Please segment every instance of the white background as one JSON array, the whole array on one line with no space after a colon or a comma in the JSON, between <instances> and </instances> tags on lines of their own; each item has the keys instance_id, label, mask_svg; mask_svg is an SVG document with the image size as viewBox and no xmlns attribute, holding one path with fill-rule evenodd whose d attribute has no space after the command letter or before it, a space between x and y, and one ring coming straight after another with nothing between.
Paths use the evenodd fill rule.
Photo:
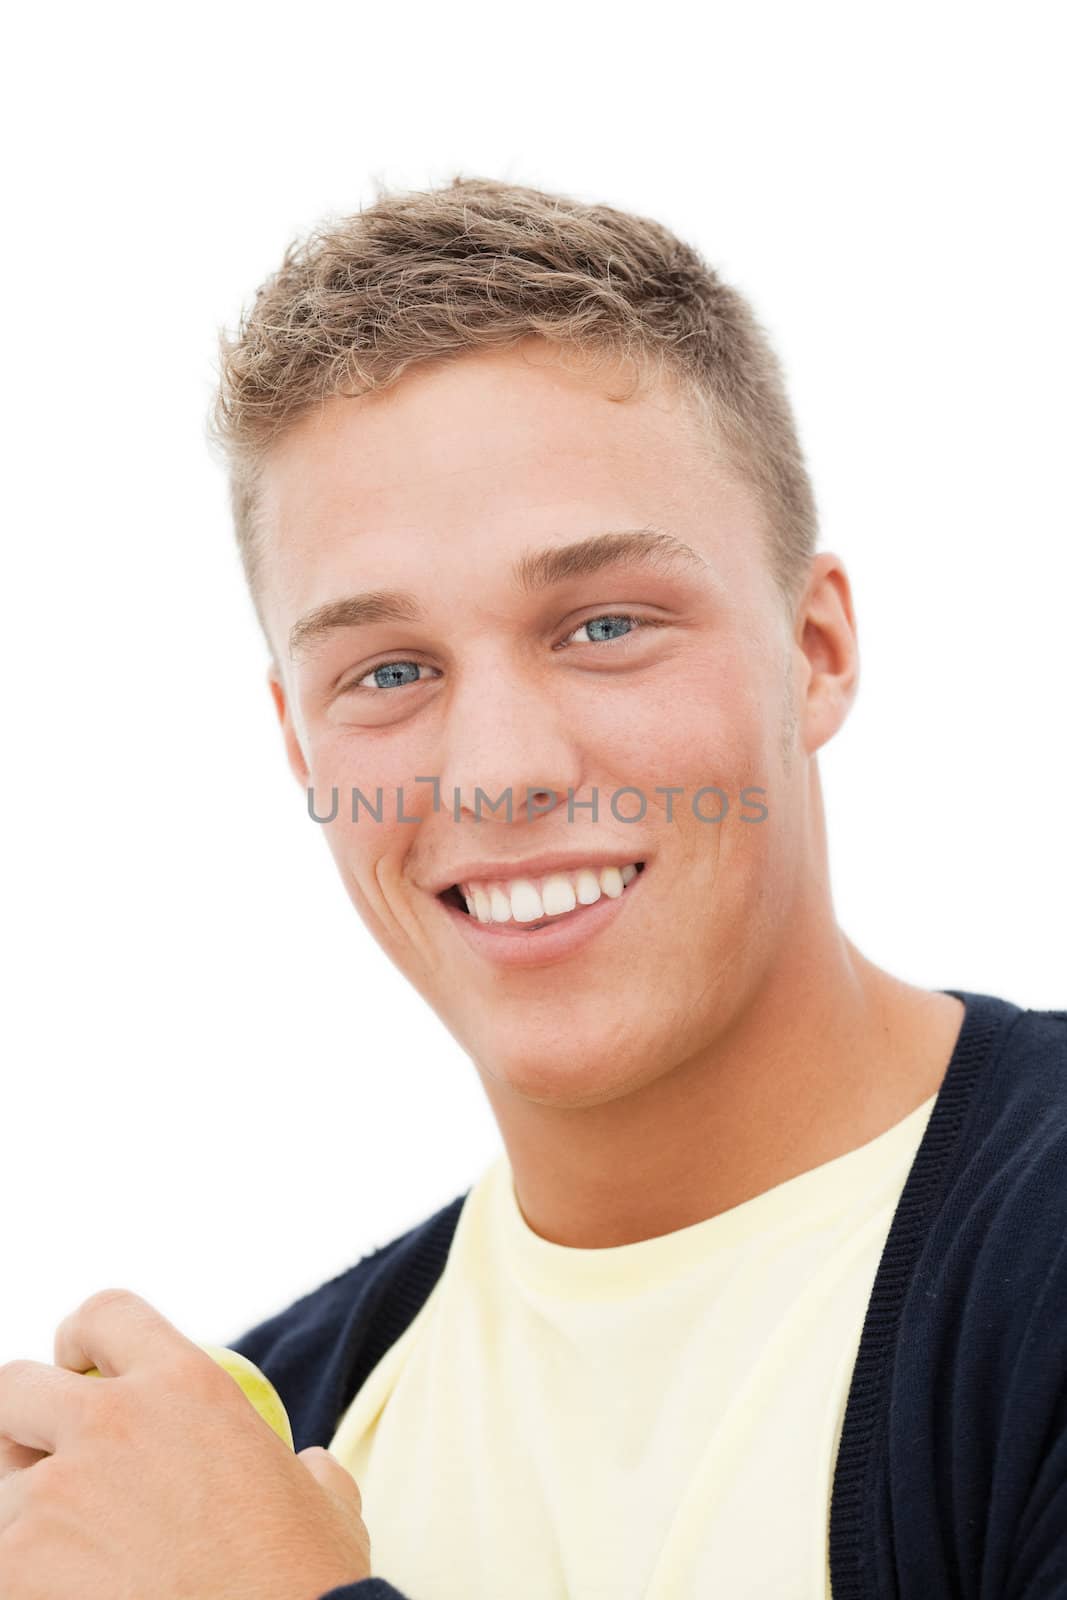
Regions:
<instances>
[{"instance_id":1,"label":"white background","mask_svg":"<svg viewBox=\"0 0 1067 1600\"><path fill-rule=\"evenodd\" d=\"M782 355L822 510L822 545L843 555L853 582L864 668L851 719L822 758L838 917L865 954L911 982L994 992L1028 1006L1066 1004L1063 696L1065 685L1063 95L1054 5L654 5L625 23L619 8L566 5L329 6L295 6L24 8L9 42L3 133L9 179L3 259L4 533L4 960L0 1356L51 1360L54 1325L94 1289L123 1284L150 1299L194 1339L223 1343L466 1190L501 1146L472 1064L363 930L284 762L259 639L233 547L222 475L204 443L219 324L230 324L297 232L373 200L373 178L407 189L474 174L514 179L660 217L749 295Z\"/></svg>"}]
</instances>

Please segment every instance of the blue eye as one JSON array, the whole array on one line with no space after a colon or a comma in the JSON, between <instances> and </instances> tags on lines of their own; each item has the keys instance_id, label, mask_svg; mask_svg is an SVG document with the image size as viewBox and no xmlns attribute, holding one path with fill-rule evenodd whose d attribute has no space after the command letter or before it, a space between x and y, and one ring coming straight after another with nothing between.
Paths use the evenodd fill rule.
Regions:
<instances>
[{"instance_id":1,"label":"blue eye","mask_svg":"<svg viewBox=\"0 0 1067 1600\"><path fill-rule=\"evenodd\" d=\"M413 660L396 659L378 665L358 680L353 680L341 689L340 693L381 691L409 686L417 682L424 671L435 673L439 669L429 668ZM603 637L599 635L578 643L610 643L626 637L644 627L663 626L660 622L627 614L605 613L589 619L578 626L556 649L567 646L576 633L584 628L590 630L598 629L604 624L611 626L622 623L628 625L626 633L616 633ZM374 679L373 684L367 683L366 679Z\"/></svg>"},{"instance_id":2,"label":"blue eye","mask_svg":"<svg viewBox=\"0 0 1067 1600\"><path fill-rule=\"evenodd\" d=\"M374 687L380 689L403 687L417 681L423 668L422 664L411 660L397 660L381 664L366 674L365 678L372 678L376 681ZM359 679L347 685L347 689L364 688L364 679ZM414 676L405 676L409 668Z\"/></svg>"},{"instance_id":3,"label":"blue eye","mask_svg":"<svg viewBox=\"0 0 1067 1600\"><path fill-rule=\"evenodd\" d=\"M603 614L596 617L588 619L577 627L573 632L578 633L583 628L591 630L605 623L610 624L625 623L634 625L634 631L644 626L654 625L641 618L628 614ZM628 637L629 629L627 634L616 634L607 638L599 637L594 637L587 641L578 642L613 642L614 638ZM574 638L572 633L568 638Z\"/></svg>"}]
</instances>

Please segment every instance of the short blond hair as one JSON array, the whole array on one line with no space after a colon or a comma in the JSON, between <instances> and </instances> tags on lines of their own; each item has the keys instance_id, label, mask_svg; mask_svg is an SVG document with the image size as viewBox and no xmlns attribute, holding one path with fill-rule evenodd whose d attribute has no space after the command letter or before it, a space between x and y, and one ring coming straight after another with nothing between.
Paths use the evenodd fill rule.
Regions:
<instances>
[{"instance_id":1,"label":"short blond hair","mask_svg":"<svg viewBox=\"0 0 1067 1600\"><path fill-rule=\"evenodd\" d=\"M262 553L257 522L257 478L269 447L288 426L334 395L359 395L389 387L416 364L512 345L534 334L599 361L632 363L638 375L672 379L710 428L726 461L756 489L763 512L770 569L788 605L794 604L814 551L818 528L814 498L777 356L743 295L723 282L697 251L655 220L514 183L458 175L439 189L390 193L379 187L374 203L352 215L328 219L288 245L279 268L261 285L233 335L219 330L220 382L207 432L228 469L231 507L239 552L258 615Z\"/></svg>"}]
</instances>

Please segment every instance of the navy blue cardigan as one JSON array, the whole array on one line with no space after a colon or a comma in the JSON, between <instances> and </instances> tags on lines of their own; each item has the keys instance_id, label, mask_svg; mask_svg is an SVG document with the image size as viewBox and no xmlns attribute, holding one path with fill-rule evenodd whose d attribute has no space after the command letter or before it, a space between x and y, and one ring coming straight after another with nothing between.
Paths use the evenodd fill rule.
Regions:
<instances>
[{"instance_id":1,"label":"navy blue cardigan","mask_svg":"<svg viewBox=\"0 0 1067 1600\"><path fill-rule=\"evenodd\" d=\"M961 1033L894 1215L870 1296L847 1401L831 1492L829 1554L833 1600L1050 1600L1067 1598L1067 1011L1034 1011L988 995L948 989L967 1006ZM408 1327L440 1276L467 1191L416 1226L228 1344L254 1361L276 1386L291 1418L296 1449L329 1444L348 1405L380 1359ZM385 1578L374 1577L333 1589L319 1600L406 1600Z\"/></svg>"}]
</instances>

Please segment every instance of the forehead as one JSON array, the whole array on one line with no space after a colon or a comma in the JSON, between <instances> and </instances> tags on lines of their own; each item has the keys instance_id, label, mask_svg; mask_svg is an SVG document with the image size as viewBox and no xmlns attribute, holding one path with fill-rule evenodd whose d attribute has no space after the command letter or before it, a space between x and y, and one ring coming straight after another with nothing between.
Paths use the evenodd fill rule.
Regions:
<instances>
[{"instance_id":1,"label":"forehead","mask_svg":"<svg viewBox=\"0 0 1067 1600\"><path fill-rule=\"evenodd\" d=\"M751 490L727 470L714 441L670 383L643 382L634 393L630 369L588 370L535 344L518 349L481 353L414 370L388 389L356 398L333 396L297 422L274 445L264 465L260 494L264 603L277 642L294 618L355 588L366 589L417 573L432 588L434 571L462 569L483 585L510 571L515 556L528 546L568 541L603 529L665 524L682 538L728 561L738 556L738 538L726 538L727 525L745 524L744 545L754 544L759 512Z\"/></svg>"}]
</instances>

